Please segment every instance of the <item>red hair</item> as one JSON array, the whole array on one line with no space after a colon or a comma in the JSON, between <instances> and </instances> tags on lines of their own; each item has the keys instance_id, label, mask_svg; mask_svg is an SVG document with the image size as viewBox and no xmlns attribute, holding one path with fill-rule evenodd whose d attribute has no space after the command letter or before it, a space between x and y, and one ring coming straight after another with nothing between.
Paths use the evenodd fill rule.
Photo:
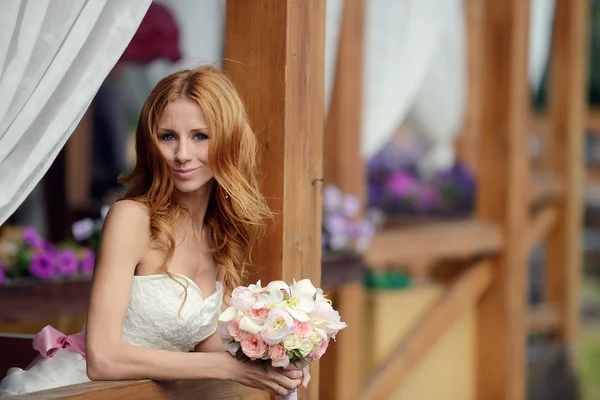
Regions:
<instances>
[{"instance_id":1,"label":"red hair","mask_svg":"<svg viewBox=\"0 0 600 400\"><path fill-rule=\"evenodd\" d=\"M124 198L140 202L148 206L150 217L151 241L167 253L161 269L172 277L168 270L168 265L174 253L176 244L170 228L176 220L189 214L186 209L173 199L174 186L171 169L159 150L157 130L160 117L167 104L183 97L188 98L196 102L202 110L208 125L210 136L208 161L214 177L214 181L205 218L210 243L215 261L226 269L224 286L227 293L245 282L253 247L264 231L267 220L273 217L259 188L257 176L257 142L249 123L243 102L229 78L222 71L210 66L203 66L194 69L177 72L161 80L152 91L144 104L136 131L136 164L134 170L120 181L128 187Z\"/></svg>"}]
</instances>

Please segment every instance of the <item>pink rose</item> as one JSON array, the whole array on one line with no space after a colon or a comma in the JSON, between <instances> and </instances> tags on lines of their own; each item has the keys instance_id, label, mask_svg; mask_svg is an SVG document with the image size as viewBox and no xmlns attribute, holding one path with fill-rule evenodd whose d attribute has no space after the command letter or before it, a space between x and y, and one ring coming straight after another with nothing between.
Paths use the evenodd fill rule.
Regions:
<instances>
[{"instance_id":1,"label":"pink rose","mask_svg":"<svg viewBox=\"0 0 600 400\"><path fill-rule=\"evenodd\" d=\"M296 336L300 339L305 339L309 337L312 334L313 330L312 326L307 322L296 321L295 326L295 336Z\"/></svg>"},{"instance_id":2,"label":"pink rose","mask_svg":"<svg viewBox=\"0 0 600 400\"><path fill-rule=\"evenodd\" d=\"M319 344L315 350L308 356L311 361L317 361L323 356L326 351L328 347L329 340L325 339L319 343Z\"/></svg>"},{"instance_id":3,"label":"pink rose","mask_svg":"<svg viewBox=\"0 0 600 400\"><path fill-rule=\"evenodd\" d=\"M228 327L228 331L231 336L237 341L241 341L247 334L246 332L241 330L239 327L240 322L237 320L233 320L229 322Z\"/></svg>"},{"instance_id":4,"label":"pink rose","mask_svg":"<svg viewBox=\"0 0 600 400\"><path fill-rule=\"evenodd\" d=\"M267 309L263 307L264 308L251 308L250 311L250 316L256 319L264 320L266 319L268 314L268 310Z\"/></svg>"},{"instance_id":5,"label":"pink rose","mask_svg":"<svg viewBox=\"0 0 600 400\"><path fill-rule=\"evenodd\" d=\"M280 345L269 346L268 353L269 357L272 361L273 367L282 367L284 368L288 366L290 362L286 350Z\"/></svg>"},{"instance_id":6,"label":"pink rose","mask_svg":"<svg viewBox=\"0 0 600 400\"><path fill-rule=\"evenodd\" d=\"M241 346L242 350L246 356L253 360L260 359L263 355L267 349L267 345L261 338L259 335L247 335L241 342Z\"/></svg>"}]
</instances>

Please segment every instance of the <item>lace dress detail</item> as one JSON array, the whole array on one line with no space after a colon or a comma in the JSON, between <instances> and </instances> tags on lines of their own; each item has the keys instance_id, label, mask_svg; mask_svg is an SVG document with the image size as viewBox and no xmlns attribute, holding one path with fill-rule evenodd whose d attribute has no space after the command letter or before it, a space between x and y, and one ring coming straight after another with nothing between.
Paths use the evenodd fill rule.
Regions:
<instances>
[{"instance_id":1,"label":"lace dress detail","mask_svg":"<svg viewBox=\"0 0 600 400\"><path fill-rule=\"evenodd\" d=\"M223 292L222 284L216 281L216 291L204 300L200 288L190 279L183 275L173 274L177 282L166 275L136 276L133 282L128 310L122 329L122 338L125 342L141 346L173 351L190 351L199 343L209 337L216 331L218 322L217 318L221 311ZM187 287L187 298L185 298L184 286Z\"/></svg>"},{"instance_id":2,"label":"lace dress detail","mask_svg":"<svg viewBox=\"0 0 600 400\"><path fill-rule=\"evenodd\" d=\"M216 282L216 291L204 300L200 288L190 279L183 275L173 274L177 282L166 275L135 276L133 280L129 305L122 329L122 338L124 342L150 348L174 351L188 352L216 331L222 306L223 290L222 283ZM0 383L0 397L22 394L90 381L86 371L86 359L81 355L63 348L58 350L52 358L43 358L30 369L11 368L4 379ZM187 287L187 299L183 287L178 282Z\"/></svg>"}]
</instances>

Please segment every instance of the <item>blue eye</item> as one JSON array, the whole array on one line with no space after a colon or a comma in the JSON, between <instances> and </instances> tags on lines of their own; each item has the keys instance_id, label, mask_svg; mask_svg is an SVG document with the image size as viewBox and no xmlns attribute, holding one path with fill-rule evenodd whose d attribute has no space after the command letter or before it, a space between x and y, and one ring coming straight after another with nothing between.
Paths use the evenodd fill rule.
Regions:
<instances>
[{"instance_id":1,"label":"blue eye","mask_svg":"<svg viewBox=\"0 0 600 400\"><path fill-rule=\"evenodd\" d=\"M170 133L166 133L159 136L160 140L165 141L171 141L176 139L175 135L174 135Z\"/></svg>"},{"instance_id":2,"label":"blue eye","mask_svg":"<svg viewBox=\"0 0 600 400\"><path fill-rule=\"evenodd\" d=\"M208 139L208 136L206 134L202 133L196 133L193 138L195 139L193 140L204 140Z\"/></svg>"}]
</instances>

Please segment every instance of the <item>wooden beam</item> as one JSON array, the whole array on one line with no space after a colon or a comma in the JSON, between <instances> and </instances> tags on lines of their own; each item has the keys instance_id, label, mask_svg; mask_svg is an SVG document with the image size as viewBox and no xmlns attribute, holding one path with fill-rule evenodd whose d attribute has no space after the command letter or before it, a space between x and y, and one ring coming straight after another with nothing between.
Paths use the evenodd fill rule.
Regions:
<instances>
[{"instance_id":1,"label":"wooden beam","mask_svg":"<svg viewBox=\"0 0 600 400\"><path fill-rule=\"evenodd\" d=\"M12 397L10 398L16 400L47 400L51 399L70 400L84 400L99 399L106 400L129 399L146 399L161 400L176 399L185 400L200 399L223 400L259 400L264 399L264 392L255 389L251 389L232 382L211 380L166 382L157 382L149 380L140 380L138 381L97 381L69 386Z\"/></svg>"},{"instance_id":2,"label":"wooden beam","mask_svg":"<svg viewBox=\"0 0 600 400\"><path fill-rule=\"evenodd\" d=\"M357 196L363 206L366 202L366 171L361 152L362 89L365 6L365 0L344 1L335 77L326 126L324 145L324 180L337 186L344 192ZM359 392L365 376L365 320L366 294L362 281L357 281L338 287L332 294L336 300L335 304L348 327L338 335L337 341L333 343L331 356L324 361L322 379L327 385L321 392L321 397L328 399L355 399Z\"/></svg>"},{"instance_id":3,"label":"wooden beam","mask_svg":"<svg viewBox=\"0 0 600 400\"><path fill-rule=\"evenodd\" d=\"M528 235L528 248L531 250L537 246L551 235L557 227L558 217L558 207L549 206L538 212L534 217L529 228Z\"/></svg>"},{"instance_id":4,"label":"wooden beam","mask_svg":"<svg viewBox=\"0 0 600 400\"><path fill-rule=\"evenodd\" d=\"M330 106L326 121L324 144L324 155L323 166L325 182L334 184L344 192L353 194L359 197L364 205L366 192L366 169L361 152L361 136L363 89L363 63L365 0L345 1L343 10L335 76Z\"/></svg>"},{"instance_id":5,"label":"wooden beam","mask_svg":"<svg viewBox=\"0 0 600 400\"><path fill-rule=\"evenodd\" d=\"M482 111L482 68L482 59L480 56L483 44L482 37L482 32L484 28L483 2L476 0L465 0L467 49L468 65L468 86L467 109L465 124L463 130L457 140L457 151L458 159L465 163L476 176L478 171L479 143L481 131Z\"/></svg>"},{"instance_id":6,"label":"wooden beam","mask_svg":"<svg viewBox=\"0 0 600 400\"><path fill-rule=\"evenodd\" d=\"M228 0L227 5L225 68L244 98L253 128L257 135L262 155L262 172L265 178L262 189L276 215L275 223L257 251L255 264L261 266L260 277L264 281L310 278L316 286L320 286L321 252L321 185L317 178L322 178L322 158L324 119L324 42L325 2L318 0ZM310 399L318 397L318 362L311 366L312 378ZM301 389L298 398L308 398Z\"/></svg>"},{"instance_id":7,"label":"wooden beam","mask_svg":"<svg viewBox=\"0 0 600 400\"><path fill-rule=\"evenodd\" d=\"M487 1L482 0L484 9L484 20L482 60L483 87L482 104L483 109L477 202L477 215L480 220L494 222L502 227L504 240L502 253L494 261L496 276L491 288L482 299L478 312L478 360L477 399L523 400L525 393L526 356L525 352L527 267L528 261L527 231L529 216L529 185L528 132L529 88L527 71L528 67L529 1L521 0ZM491 368L489 360L494 360Z\"/></svg>"},{"instance_id":8,"label":"wooden beam","mask_svg":"<svg viewBox=\"0 0 600 400\"><path fill-rule=\"evenodd\" d=\"M555 174L550 173L546 171L536 171L531 174L530 199L530 205L535 206L543 203L563 201L565 194L565 188L563 180Z\"/></svg>"},{"instance_id":9,"label":"wooden beam","mask_svg":"<svg viewBox=\"0 0 600 400\"><path fill-rule=\"evenodd\" d=\"M565 198L559 210L558 229L549 237L546 273L545 300L556 305L561 317L561 325L556 337L566 343L570 348L574 346L577 334L578 316L578 295L580 283L580 272L582 264L582 235L584 162L585 162L583 146L587 104L587 75L590 1L586 0L557 0L556 7L551 66L550 109L550 133L548 138L549 158L549 167L554 173L563 178L565 186Z\"/></svg>"},{"instance_id":10,"label":"wooden beam","mask_svg":"<svg viewBox=\"0 0 600 400\"><path fill-rule=\"evenodd\" d=\"M373 374L361 395L360 399L379 400L388 399L401 382L441 335L461 316L470 309L474 307L481 296L490 287L493 277L492 263L488 261L482 261L471 268L457 279L447 292L423 318L417 326L388 358Z\"/></svg>"},{"instance_id":11,"label":"wooden beam","mask_svg":"<svg viewBox=\"0 0 600 400\"><path fill-rule=\"evenodd\" d=\"M555 331L556 329L560 327L561 319L559 312L553 305L544 303L535 306L530 309L527 318L527 325L529 333L546 333Z\"/></svg>"},{"instance_id":12,"label":"wooden beam","mask_svg":"<svg viewBox=\"0 0 600 400\"><path fill-rule=\"evenodd\" d=\"M484 254L496 254L502 249L502 232L496 224L473 220L461 220L463 221L439 222L433 222L383 231L375 236L370 247L365 256L365 264L372 269L383 269L417 263L429 265L437 261L449 259L463 259Z\"/></svg>"}]
</instances>

